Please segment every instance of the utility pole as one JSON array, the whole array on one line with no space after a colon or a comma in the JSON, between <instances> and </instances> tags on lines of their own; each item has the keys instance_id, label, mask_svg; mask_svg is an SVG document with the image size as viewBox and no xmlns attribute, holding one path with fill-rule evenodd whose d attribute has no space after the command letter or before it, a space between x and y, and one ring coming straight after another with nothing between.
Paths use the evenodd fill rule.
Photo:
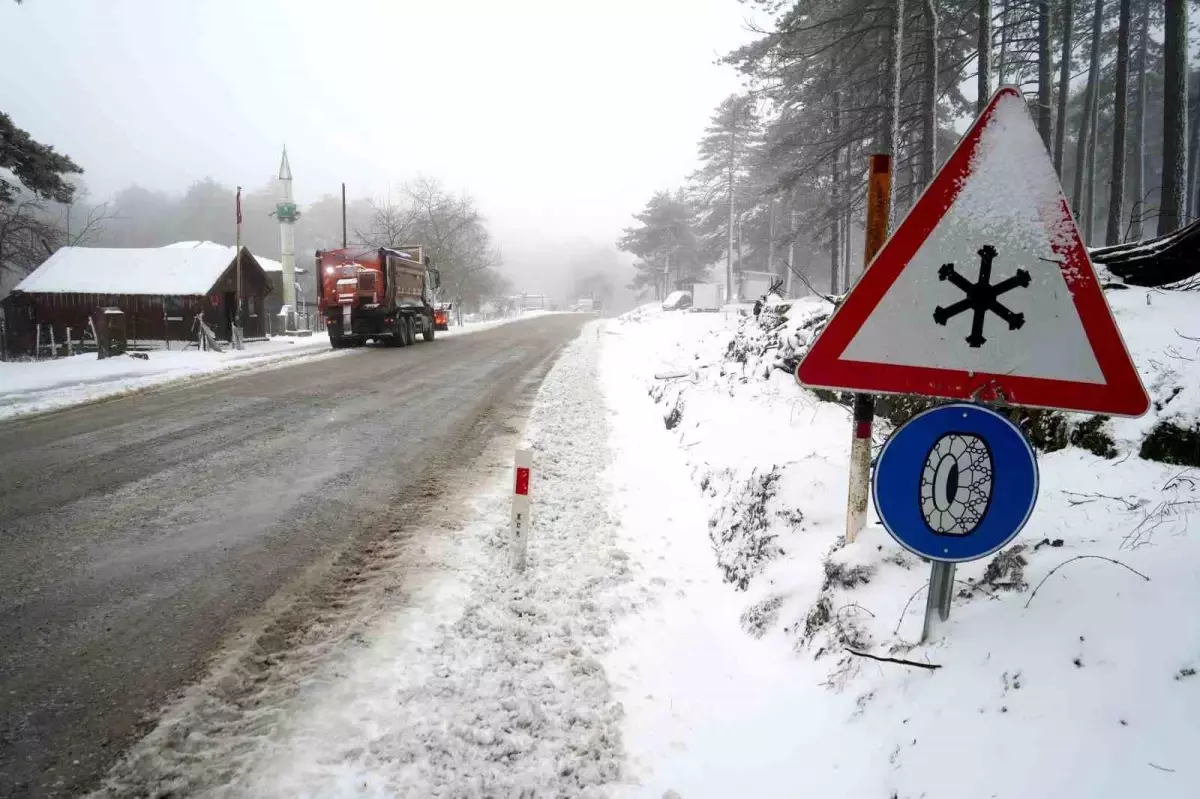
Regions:
<instances>
[{"instance_id":1,"label":"utility pole","mask_svg":"<svg viewBox=\"0 0 1200 799\"><path fill-rule=\"evenodd\" d=\"M772 196L769 203L768 246L768 271L775 275L777 274L775 261L776 257L776 198Z\"/></svg>"},{"instance_id":2,"label":"utility pole","mask_svg":"<svg viewBox=\"0 0 1200 799\"><path fill-rule=\"evenodd\" d=\"M342 203L342 245L343 249L348 247L347 239L346 204L346 189L344 181L341 185Z\"/></svg>"},{"instance_id":3,"label":"utility pole","mask_svg":"<svg viewBox=\"0 0 1200 799\"><path fill-rule=\"evenodd\" d=\"M242 222L241 195L242 187L238 185L236 196L236 223L235 246L236 279L235 292L235 310L231 340L235 349L242 349L243 301L243 295L241 245L241 230Z\"/></svg>"},{"instance_id":4,"label":"utility pole","mask_svg":"<svg viewBox=\"0 0 1200 799\"><path fill-rule=\"evenodd\" d=\"M734 248L735 186L735 171L734 167L736 147L736 135L737 113L735 106L730 132L730 148L728 170L728 205L727 248L726 291L726 302L733 302L733 252Z\"/></svg>"},{"instance_id":5,"label":"utility pole","mask_svg":"<svg viewBox=\"0 0 1200 799\"><path fill-rule=\"evenodd\" d=\"M794 271L795 267L795 245L796 227L795 190L793 190L789 202L789 244L788 248L786 282L785 292L789 300L792 296Z\"/></svg>"}]
</instances>

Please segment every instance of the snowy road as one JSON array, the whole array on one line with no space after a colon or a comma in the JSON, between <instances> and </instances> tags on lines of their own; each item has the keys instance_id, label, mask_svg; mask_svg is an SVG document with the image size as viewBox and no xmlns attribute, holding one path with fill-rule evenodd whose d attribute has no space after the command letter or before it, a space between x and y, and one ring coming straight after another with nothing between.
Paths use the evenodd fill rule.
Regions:
<instances>
[{"instance_id":1,"label":"snowy road","mask_svg":"<svg viewBox=\"0 0 1200 799\"><path fill-rule=\"evenodd\" d=\"M549 316L403 350L381 350L156 392L0 426L0 583L5 586L0 621L0 795L74 795L92 786L128 745L147 729L147 716L203 672L222 643L271 660L294 632L339 600L340 587L353 582L372 543L411 524L441 501L445 473L479 454L497 435L512 434L558 349L575 335L586 316Z\"/></svg>"}]
</instances>

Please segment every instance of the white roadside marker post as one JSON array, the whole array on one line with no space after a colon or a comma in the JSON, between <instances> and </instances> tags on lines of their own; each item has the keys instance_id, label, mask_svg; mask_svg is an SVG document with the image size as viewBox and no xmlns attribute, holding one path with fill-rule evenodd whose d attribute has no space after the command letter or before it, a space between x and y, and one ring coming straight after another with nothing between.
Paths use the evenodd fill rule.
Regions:
<instances>
[{"instance_id":1,"label":"white roadside marker post","mask_svg":"<svg viewBox=\"0 0 1200 799\"><path fill-rule=\"evenodd\" d=\"M530 522L530 503L529 492L532 464L532 452L528 449L521 448L516 450L514 462L514 490L511 521L511 559L514 570L523 573L526 563L526 553Z\"/></svg>"}]
</instances>

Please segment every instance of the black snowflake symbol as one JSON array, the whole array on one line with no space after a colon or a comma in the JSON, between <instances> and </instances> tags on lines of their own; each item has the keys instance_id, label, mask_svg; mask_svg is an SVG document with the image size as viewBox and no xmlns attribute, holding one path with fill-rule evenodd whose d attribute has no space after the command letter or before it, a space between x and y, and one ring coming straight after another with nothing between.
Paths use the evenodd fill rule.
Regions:
<instances>
[{"instance_id":1,"label":"black snowflake symbol","mask_svg":"<svg viewBox=\"0 0 1200 799\"><path fill-rule=\"evenodd\" d=\"M982 335L986 313L990 311L1006 321L1011 331L1023 327L1025 319L1023 313L1015 313L997 301L999 296L1017 287L1028 288L1031 282L1030 274L1025 269L1018 269L1015 275L994 285L990 285L992 262L998 253L992 245L983 245L978 251L981 260L978 282L972 283L957 272L953 263L943 264L938 271L939 280L944 281L948 280L965 293L965 298L947 307L936 306L933 316L935 323L945 326L949 319L967 310L974 312L970 335L966 339L970 347L979 348L988 340Z\"/></svg>"}]
</instances>

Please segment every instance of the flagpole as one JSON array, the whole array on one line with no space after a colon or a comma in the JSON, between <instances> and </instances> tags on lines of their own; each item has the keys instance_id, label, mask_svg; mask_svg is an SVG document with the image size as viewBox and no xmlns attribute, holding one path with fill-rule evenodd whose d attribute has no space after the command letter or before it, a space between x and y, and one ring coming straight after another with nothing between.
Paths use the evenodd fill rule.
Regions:
<instances>
[{"instance_id":1,"label":"flagpole","mask_svg":"<svg viewBox=\"0 0 1200 799\"><path fill-rule=\"evenodd\" d=\"M234 323L238 330L231 333L231 337L236 339L235 349L241 349L241 335L243 307L242 302L242 270L241 247L241 227L242 223L241 200L241 187L238 185L236 199L236 217L235 254L236 270L235 305L236 309Z\"/></svg>"}]
</instances>

